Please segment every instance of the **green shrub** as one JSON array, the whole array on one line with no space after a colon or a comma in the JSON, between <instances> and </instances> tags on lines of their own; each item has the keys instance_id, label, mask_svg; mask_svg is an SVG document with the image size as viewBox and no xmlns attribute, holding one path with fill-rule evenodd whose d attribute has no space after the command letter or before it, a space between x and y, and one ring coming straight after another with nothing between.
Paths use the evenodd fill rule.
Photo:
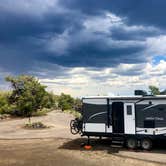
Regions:
<instances>
[{"instance_id":1,"label":"green shrub","mask_svg":"<svg viewBox=\"0 0 166 166\"><path fill-rule=\"evenodd\" d=\"M12 110L14 107L14 105L10 105L8 100L10 93L8 92L2 92L1 90L0 95L0 114L11 114Z\"/></svg>"},{"instance_id":2,"label":"green shrub","mask_svg":"<svg viewBox=\"0 0 166 166\"><path fill-rule=\"evenodd\" d=\"M65 113L68 113L73 115L77 118L80 118L82 116L81 113L77 112L79 111L71 110L64 110Z\"/></svg>"},{"instance_id":3,"label":"green shrub","mask_svg":"<svg viewBox=\"0 0 166 166\"><path fill-rule=\"evenodd\" d=\"M25 124L25 126L23 127L30 129L40 129L49 128L49 127L45 125L41 122L32 122L34 123L29 123Z\"/></svg>"},{"instance_id":4,"label":"green shrub","mask_svg":"<svg viewBox=\"0 0 166 166\"><path fill-rule=\"evenodd\" d=\"M73 109L74 101L74 97L73 99L70 95L62 93L59 97L58 101L58 105L59 107L62 111L67 110Z\"/></svg>"}]
</instances>

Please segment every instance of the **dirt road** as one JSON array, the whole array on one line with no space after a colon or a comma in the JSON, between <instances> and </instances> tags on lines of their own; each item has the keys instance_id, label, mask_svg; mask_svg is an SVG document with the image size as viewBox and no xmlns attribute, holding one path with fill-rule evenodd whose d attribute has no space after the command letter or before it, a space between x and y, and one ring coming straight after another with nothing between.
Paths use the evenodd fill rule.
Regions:
<instances>
[{"instance_id":1,"label":"dirt road","mask_svg":"<svg viewBox=\"0 0 166 166\"><path fill-rule=\"evenodd\" d=\"M61 166L85 166L83 165L90 166L102 166L108 165L115 166L153 166L166 165L166 151L164 148L160 149L155 149L150 152L136 151L130 151L124 148L112 148L109 143L101 142L94 140L92 142L93 147L91 151L86 151L79 145L86 140L78 136L74 136L70 134L69 127L69 123L73 116L54 111L48 114L48 116L40 117L33 118L33 121L41 121L48 125L52 126L51 128L42 130L27 130L21 127L27 122L27 119L18 119L0 122L0 166Z\"/></svg>"}]
</instances>

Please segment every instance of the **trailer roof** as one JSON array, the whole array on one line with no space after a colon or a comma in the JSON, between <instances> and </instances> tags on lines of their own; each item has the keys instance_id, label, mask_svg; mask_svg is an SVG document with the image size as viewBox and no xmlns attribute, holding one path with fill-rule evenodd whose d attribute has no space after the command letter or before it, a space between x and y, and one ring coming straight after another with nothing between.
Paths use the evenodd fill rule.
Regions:
<instances>
[{"instance_id":1,"label":"trailer roof","mask_svg":"<svg viewBox=\"0 0 166 166\"><path fill-rule=\"evenodd\" d=\"M107 98L114 99L166 99L166 95L157 95L155 96L86 96L81 98L84 99L98 99L96 98L103 99Z\"/></svg>"}]
</instances>

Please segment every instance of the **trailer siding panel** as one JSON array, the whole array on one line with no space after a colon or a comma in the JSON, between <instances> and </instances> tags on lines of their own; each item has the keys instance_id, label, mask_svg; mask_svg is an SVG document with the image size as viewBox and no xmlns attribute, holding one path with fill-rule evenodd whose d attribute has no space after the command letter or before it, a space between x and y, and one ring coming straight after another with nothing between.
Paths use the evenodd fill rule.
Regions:
<instances>
[{"instance_id":1,"label":"trailer siding panel","mask_svg":"<svg viewBox=\"0 0 166 166\"><path fill-rule=\"evenodd\" d=\"M84 103L83 106L83 119L84 123L106 123L107 119L107 105L103 105L89 104Z\"/></svg>"},{"instance_id":2,"label":"trailer siding panel","mask_svg":"<svg viewBox=\"0 0 166 166\"><path fill-rule=\"evenodd\" d=\"M145 124L146 124L147 121L154 121L154 128L161 127L165 127L166 125L166 104L160 104L144 105L140 104L142 105L136 105L136 126L140 128L146 128Z\"/></svg>"}]
</instances>

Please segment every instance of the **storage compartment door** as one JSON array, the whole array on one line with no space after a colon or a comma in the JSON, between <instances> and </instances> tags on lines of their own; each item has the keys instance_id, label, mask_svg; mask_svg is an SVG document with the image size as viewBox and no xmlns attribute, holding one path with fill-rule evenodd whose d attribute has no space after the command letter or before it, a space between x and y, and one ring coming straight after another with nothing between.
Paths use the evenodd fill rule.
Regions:
<instances>
[{"instance_id":1,"label":"storage compartment door","mask_svg":"<svg viewBox=\"0 0 166 166\"><path fill-rule=\"evenodd\" d=\"M135 104L133 103L125 103L124 106L124 122L125 134L135 134Z\"/></svg>"}]
</instances>

